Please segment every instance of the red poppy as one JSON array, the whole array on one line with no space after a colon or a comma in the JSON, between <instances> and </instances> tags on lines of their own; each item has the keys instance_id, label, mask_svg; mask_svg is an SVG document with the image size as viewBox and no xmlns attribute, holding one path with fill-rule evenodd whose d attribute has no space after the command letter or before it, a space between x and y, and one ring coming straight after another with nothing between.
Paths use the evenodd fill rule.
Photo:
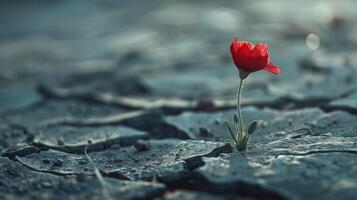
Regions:
<instances>
[{"instance_id":1,"label":"red poppy","mask_svg":"<svg viewBox=\"0 0 357 200\"><path fill-rule=\"evenodd\" d=\"M255 47L252 43L245 41L240 41L235 37L230 47L231 52L233 60L238 69L243 69L248 72L253 72L261 70L265 70L271 72L275 74L280 74L280 68L272 63L271 62L269 57L268 46L267 44L263 43L256 44Z\"/></svg>"}]
</instances>

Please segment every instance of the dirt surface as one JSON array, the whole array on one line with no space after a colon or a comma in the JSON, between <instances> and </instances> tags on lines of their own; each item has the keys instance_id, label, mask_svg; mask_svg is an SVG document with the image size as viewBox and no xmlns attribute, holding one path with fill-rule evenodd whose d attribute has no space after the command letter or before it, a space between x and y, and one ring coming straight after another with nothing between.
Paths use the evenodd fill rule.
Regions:
<instances>
[{"instance_id":1,"label":"dirt surface","mask_svg":"<svg viewBox=\"0 0 357 200\"><path fill-rule=\"evenodd\" d=\"M113 1L4 1L0 8L0 141L0 199L116 199L133 200L270 199L354 199L357 194L357 24L356 2L352 0L340 1L277 0L257 1L240 0L216 1ZM258 72L249 76L243 88L243 115L246 124L258 119L257 130L251 138L246 153L237 152L222 121L231 120L235 109L238 72L231 61L229 46L234 36L254 42L268 42L272 61L281 67L281 74L277 76L264 72ZM85 149L105 181L96 177L94 167L84 154Z\"/></svg>"}]
</instances>

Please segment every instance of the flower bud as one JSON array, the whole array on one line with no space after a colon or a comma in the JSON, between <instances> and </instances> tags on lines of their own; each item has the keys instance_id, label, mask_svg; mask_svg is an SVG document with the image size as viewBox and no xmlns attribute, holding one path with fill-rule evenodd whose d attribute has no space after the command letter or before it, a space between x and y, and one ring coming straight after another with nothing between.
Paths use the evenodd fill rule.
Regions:
<instances>
[{"instance_id":1,"label":"flower bud","mask_svg":"<svg viewBox=\"0 0 357 200\"><path fill-rule=\"evenodd\" d=\"M238 123L238 115L236 114L234 114L233 119L234 122L237 123Z\"/></svg>"}]
</instances>

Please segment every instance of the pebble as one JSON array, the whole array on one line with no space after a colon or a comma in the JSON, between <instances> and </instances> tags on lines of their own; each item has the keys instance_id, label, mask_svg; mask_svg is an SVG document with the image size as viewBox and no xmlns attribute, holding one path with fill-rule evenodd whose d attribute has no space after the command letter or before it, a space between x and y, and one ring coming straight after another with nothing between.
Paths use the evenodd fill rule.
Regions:
<instances>
[{"instance_id":1,"label":"pebble","mask_svg":"<svg viewBox=\"0 0 357 200\"><path fill-rule=\"evenodd\" d=\"M143 140L138 140L134 145L134 146L137 150L138 151L145 151L150 149L151 147L151 145L149 141Z\"/></svg>"},{"instance_id":2,"label":"pebble","mask_svg":"<svg viewBox=\"0 0 357 200\"><path fill-rule=\"evenodd\" d=\"M58 138L60 139L57 139L57 143L59 146L63 146L64 144L64 142L62 138Z\"/></svg>"},{"instance_id":3,"label":"pebble","mask_svg":"<svg viewBox=\"0 0 357 200\"><path fill-rule=\"evenodd\" d=\"M288 119L288 123L290 127L291 126L293 122L292 119Z\"/></svg>"},{"instance_id":4,"label":"pebble","mask_svg":"<svg viewBox=\"0 0 357 200\"><path fill-rule=\"evenodd\" d=\"M199 130L199 134L204 137L205 137L209 136L209 129L205 127L200 127Z\"/></svg>"},{"instance_id":5,"label":"pebble","mask_svg":"<svg viewBox=\"0 0 357 200\"><path fill-rule=\"evenodd\" d=\"M55 161L54 159L52 166L55 167L62 167L63 163L64 162L60 159L56 159Z\"/></svg>"}]
</instances>

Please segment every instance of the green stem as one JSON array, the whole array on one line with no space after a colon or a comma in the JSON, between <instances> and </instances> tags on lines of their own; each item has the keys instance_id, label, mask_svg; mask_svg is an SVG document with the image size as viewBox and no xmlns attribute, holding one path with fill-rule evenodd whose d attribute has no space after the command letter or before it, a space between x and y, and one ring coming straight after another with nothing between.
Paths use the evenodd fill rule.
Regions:
<instances>
[{"instance_id":1,"label":"green stem","mask_svg":"<svg viewBox=\"0 0 357 200\"><path fill-rule=\"evenodd\" d=\"M243 134L244 130L243 119L242 120L241 107L241 96L242 90L243 80L244 79L240 78L239 87L238 85L237 94L237 113L239 122L240 134Z\"/></svg>"}]
</instances>

